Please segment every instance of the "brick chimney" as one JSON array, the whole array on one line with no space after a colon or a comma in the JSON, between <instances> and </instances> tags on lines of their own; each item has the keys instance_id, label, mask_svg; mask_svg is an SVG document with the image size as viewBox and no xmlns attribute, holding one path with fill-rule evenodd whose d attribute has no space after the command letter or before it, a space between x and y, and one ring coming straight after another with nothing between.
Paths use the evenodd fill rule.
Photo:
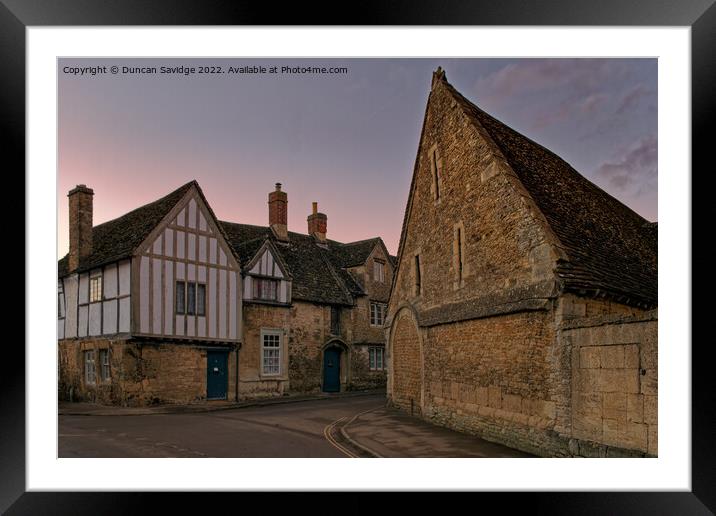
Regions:
<instances>
[{"instance_id":1,"label":"brick chimney","mask_svg":"<svg viewBox=\"0 0 716 516\"><path fill-rule=\"evenodd\" d=\"M94 191L83 184L78 185L68 193L69 201L69 254L68 271L74 271L79 265L81 260L90 255L92 251L93 206L93 199Z\"/></svg>"},{"instance_id":2,"label":"brick chimney","mask_svg":"<svg viewBox=\"0 0 716 516\"><path fill-rule=\"evenodd\" d=\"M287 222L287 196L286 192L281 191L281 183L276 183L274 191L269 193L268 199L269 211L269 224L274 233L279 240L288 241Z\"/></svg>"},{"instance_id":3,"label":"brick chimney","mask_svg":"<svg viewBox=\"0 0 716 516\"><path fill-rule=\"evenodd\" d=\"M325 242L327 230L327 215L318 212L318 202L312 202L312 214L308 216L307 220L308 224L308 234L315 237L319 242Z\"/></svg>"}]
</instances>

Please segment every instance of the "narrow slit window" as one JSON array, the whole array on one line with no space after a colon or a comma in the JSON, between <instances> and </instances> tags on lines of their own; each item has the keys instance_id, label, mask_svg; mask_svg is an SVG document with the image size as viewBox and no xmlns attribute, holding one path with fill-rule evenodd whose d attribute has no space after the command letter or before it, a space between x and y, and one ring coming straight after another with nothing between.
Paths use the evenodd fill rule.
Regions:
<instances>
[{"instance_id":1,"label":"narrow slit window","mask_svg":"<svg viewBox=\"0 0 716 516\"><path fill-rule=\"evenodd\" d=\"M457 245L458 275L458 279L462 279L463 275L463 267L462 244L462 228L457 228Z\"/></svg>"},{"instance_id":2,"label":"narrow slit window","mask_svg":"<svg viewBox=\"0 0 716 516\"><path fill-rule=\"evenodd\" d=\"M419 255L415 255L415 261L414 265L415 269L415 285L416 295L421 295L421 276L420 263L420 259Z\"/></svg>"},{"instance_id":3,"label":"narrow slit window","mask_svg":"<svg viewBox=\"0 0 716 516\"><path fill-rule=\"evenodd\" d=\"M440 197L440 176L438 160L437 153L437 149L433 149L431 153L431 167L433 171L433 178L435 194L435 198L437 201Z\"/></svg>"}]
</instances>

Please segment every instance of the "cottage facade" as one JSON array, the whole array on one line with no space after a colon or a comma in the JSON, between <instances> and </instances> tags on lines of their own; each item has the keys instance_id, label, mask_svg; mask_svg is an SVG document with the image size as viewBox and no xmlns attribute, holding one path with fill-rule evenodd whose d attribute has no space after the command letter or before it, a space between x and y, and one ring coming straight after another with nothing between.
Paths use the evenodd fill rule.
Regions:
<instances>
[{"instance_id":1,"label":"cottage facade","mask_svg":"<svg viewBox=\"0 0 716 516\"><path fill-rule=\"evenodd\" d=\"M394 265L380 238L345 245L325 238L328 217L314 212L321 224L313 234L303 235L286 231L286 195L278 185L269 204L272 223L265 228L218 221L197 183L192 181L166 196L114 220L92 227L93 191L82 184L69 193L70 223L70 253L58 262L58 312L59 394L60 398L130 405L281 395L291 392L335 391L385 386L383 319ZM383 263L381 286L374 288L364 269ZM379 305L382 316L371 324L370 307Z\"/></svg>"},{"instance_id":2,"label":"cottage facade","mask_svg":"<svg viewBox=\"0 0 716 516\"><path fill-rule=\"evenodd\" d=\"M657 225L647 221L580 175L559 157L488 115L454 89L440 69L433 75L403 226L387 324L389 378L387 395L392 405L437 423L541 455L628 456L657 454L657 320Z\"/></svg>"}]
</instances>

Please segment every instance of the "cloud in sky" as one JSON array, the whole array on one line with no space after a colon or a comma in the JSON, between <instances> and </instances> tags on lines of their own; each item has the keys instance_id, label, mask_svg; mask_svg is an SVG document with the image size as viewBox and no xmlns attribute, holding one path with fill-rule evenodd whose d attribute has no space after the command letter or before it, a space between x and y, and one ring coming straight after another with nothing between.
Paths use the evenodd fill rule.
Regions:
<instances>
[{"instance_id":1,"label":"cloud in sky","mask_svg":"<svg viewBox=\"0 0 716 516\"><path fill-rule=\"evenodd\" d=\"M642 195L650 190L647 185L655 184L657 174L658 148L656 135L651 135L633 143L612 160L604 162L597 168L596 173L598 177L607 181L609 185L621 191L636 189L635 196Z\"/></svg>"}]
</instances>

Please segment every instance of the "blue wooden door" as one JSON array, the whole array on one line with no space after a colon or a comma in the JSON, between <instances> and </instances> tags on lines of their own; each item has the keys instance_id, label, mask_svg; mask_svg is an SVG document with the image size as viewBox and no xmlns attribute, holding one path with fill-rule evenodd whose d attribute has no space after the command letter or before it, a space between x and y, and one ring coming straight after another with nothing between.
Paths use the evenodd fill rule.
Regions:
<instances>
[{"instance_id":1,"label":"blue wooden door","mask_svg":"<svg viewBox=\"0 0 716 516\"><path fill-rule=\"evenodd\" d=\"M323 390L326 392L340 392L340 358L341 350L336 348L329 348L324 351L324 362L323 360L324 375Z\"/></svg>"},{"instance_id":2,"label":"blue wooden door","mask_svg":"<svg viewBox=\"0 0 716 516\"><path fill-rule=\"evenodd\" d=\"M227 352L221 351L207 351L207 399L227 399Z\"/></svg>"}]
</instances>

